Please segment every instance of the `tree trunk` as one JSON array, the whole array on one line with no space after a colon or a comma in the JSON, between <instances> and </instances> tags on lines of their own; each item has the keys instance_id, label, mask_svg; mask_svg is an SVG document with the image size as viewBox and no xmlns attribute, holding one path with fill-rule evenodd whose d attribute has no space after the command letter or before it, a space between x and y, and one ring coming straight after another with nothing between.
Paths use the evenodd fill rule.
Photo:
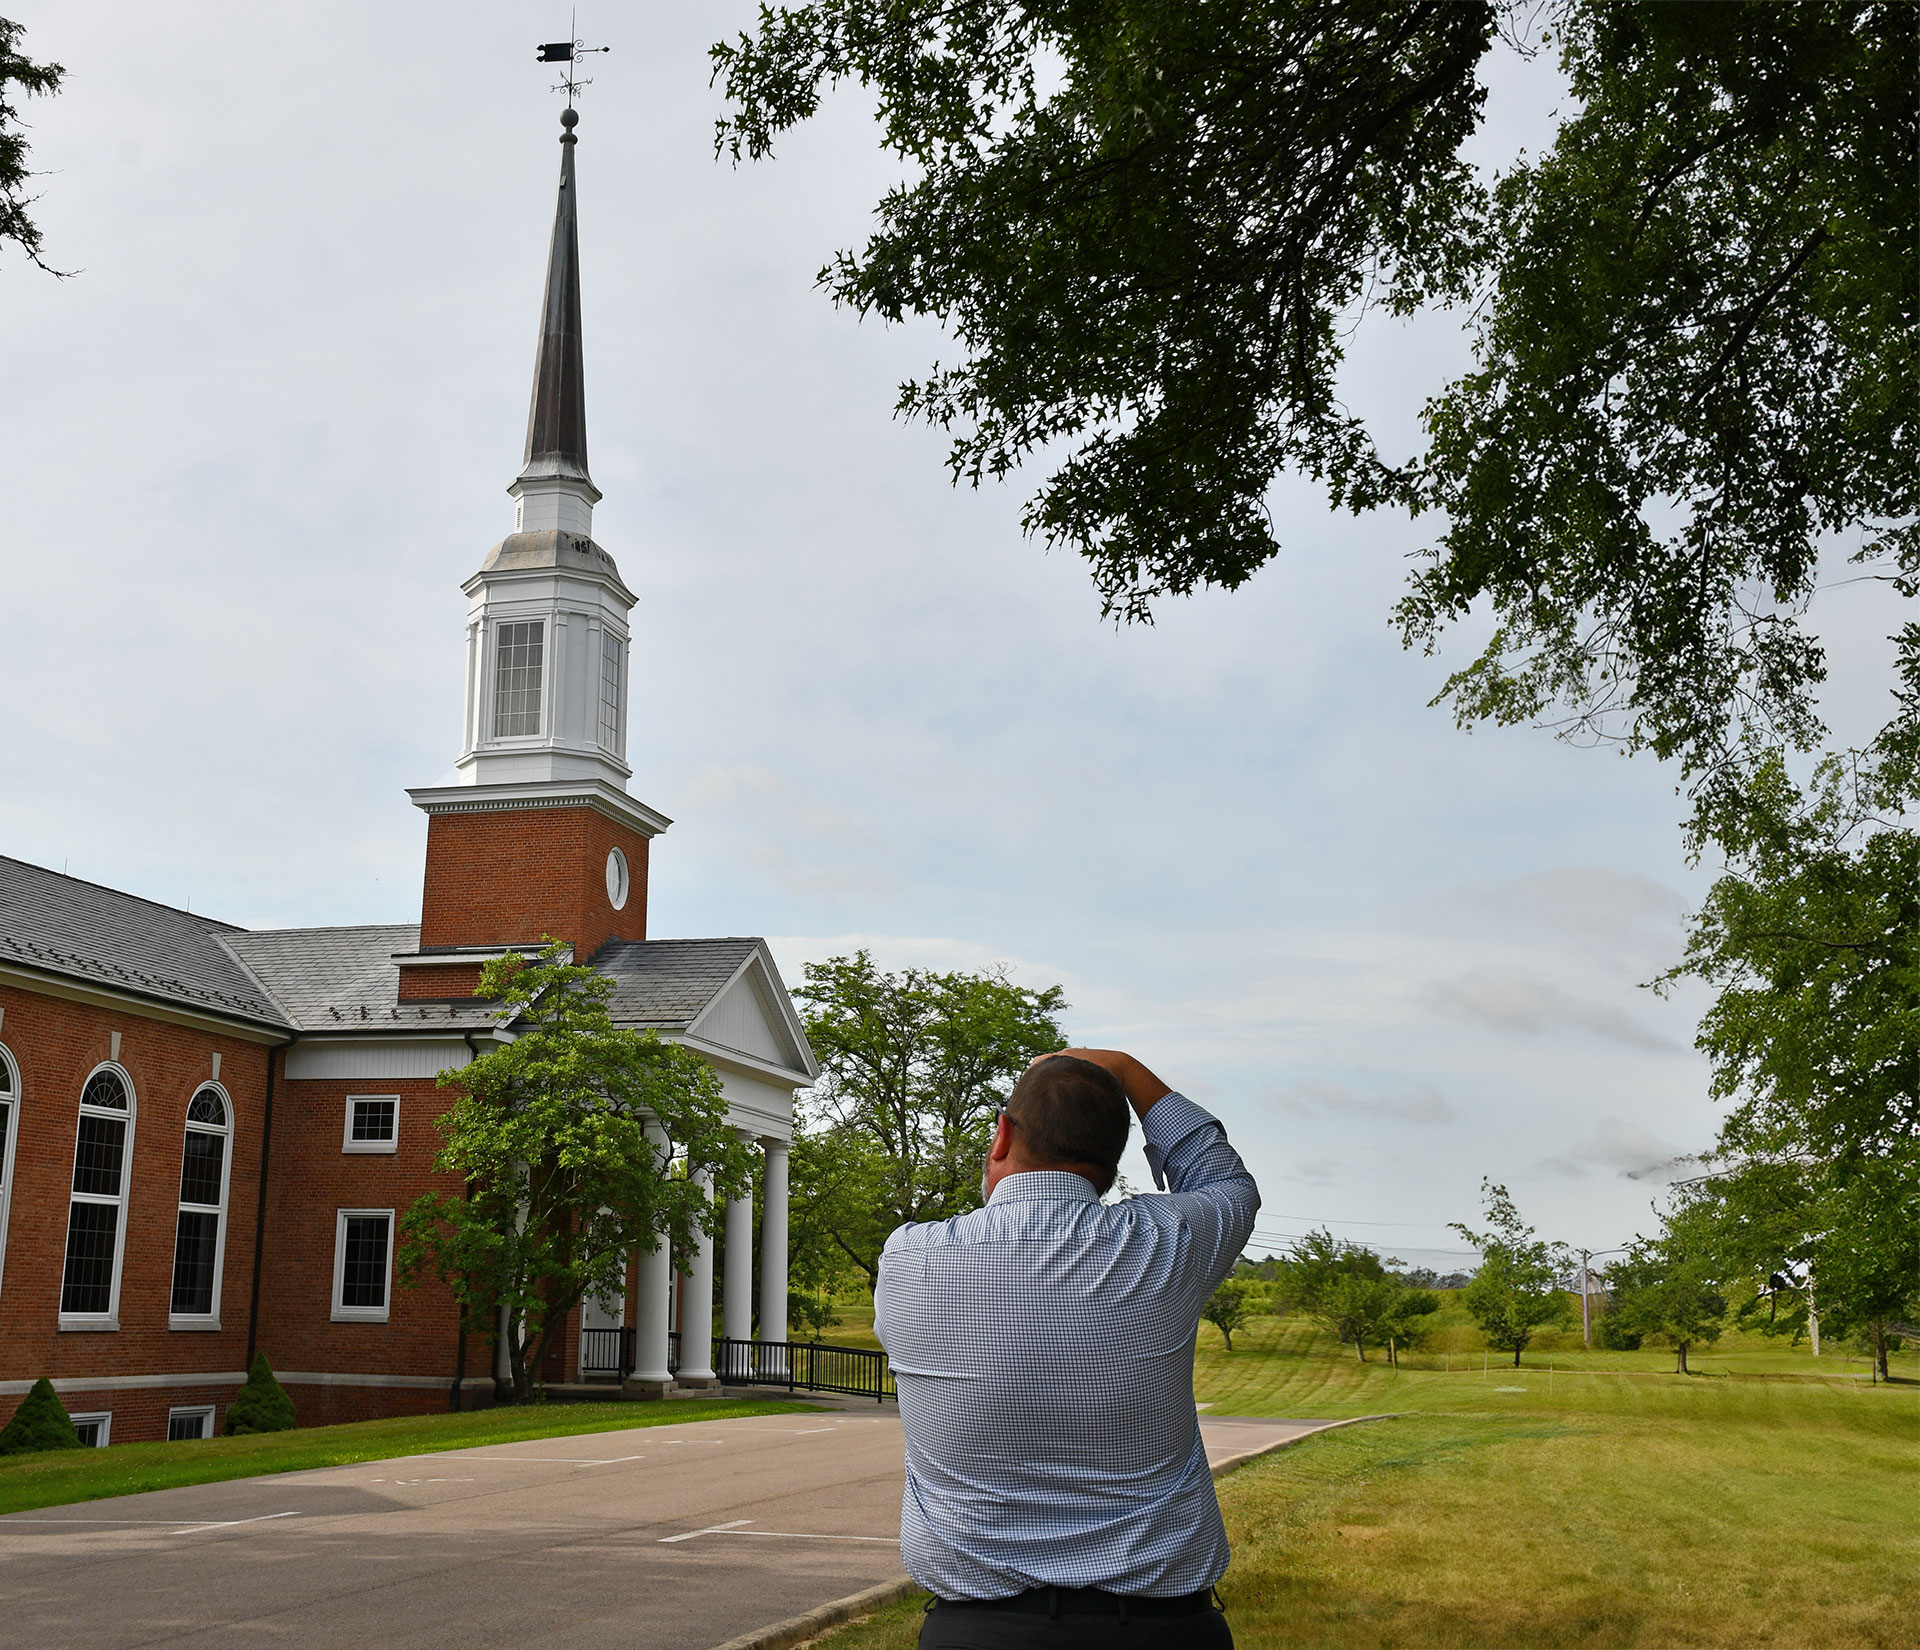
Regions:
<instances>
[{"instance_id":1,"label":"tree trunk","mask_svg":"<svg viewBox=\"0 0 1920 1650\"><path fill-rule=\"evenodd\" d=\"M1677 1373L1684 1375L1690 1373L1687 1359L1689 1343L1685 1341L1676 1342L1677 1359Z\"/></svg>"},{"instance_id":2,"label":"tree trunk","mask_svg":"<svg viewBox=\"0 0 1920 1650\"><path fill-rule=\"evenodd\" d=\"M1885 1320L1876 1317L1873 1321L1875 1356L1878 1379L1883 1382L1889 1381L1890 1377Z\"/></svg>"},{"instance_id":3,"label":"tree trunk","mask_svg":"<svg viewBox=\"0 0 1920 1650\"><path fill-rule=\"evenodd\" d=\"M1364 1342L1362 1338L1356 1337L1355 1345L1358 1357L1360 1362L1365 1363Z\"/></svg>"},{"instance_id":4,"label":"tree trunk","mask_svg":"<svg viewBox=\"0 0 1920 1650\"><path fill-rule=\"evenodd\" d=\"M1232 1351L1231 1332L1229 1328L1222 1326L1222 1332L1225 1345L1225 1350L1230 1353Z\"/></svg>"},{"instance_id":5,"label":"tree trunk","mask_svg":"<svg viewBox=\"0 0 1920 1650\"><path fill-rule=\"evenodd\" d=\"M1517 1369L1521 1367L1521 1356L1522 1348L1520 1345L1516 1345L1513 1352L1513 1366Z\"/></svg>"}]
</instances>

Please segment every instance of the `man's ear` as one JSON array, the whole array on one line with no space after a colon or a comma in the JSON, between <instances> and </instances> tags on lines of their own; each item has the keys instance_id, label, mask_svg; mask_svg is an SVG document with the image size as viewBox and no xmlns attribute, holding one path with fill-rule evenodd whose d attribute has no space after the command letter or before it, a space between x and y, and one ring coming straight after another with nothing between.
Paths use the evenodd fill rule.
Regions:
<instances>
[{"instance_id":1,"label":"man's ear","mask_svg":"<svg viewBox=\"0 0 1920 1650\"><path fill-rule=\"evenodd\" d=\"M1012 1155L1014 1136L1014 1126L1004 1111L997 1120L996 1131L990 1151L990 1158L995 1161L1004 1161Z\"/></svg>"}]
</instances>

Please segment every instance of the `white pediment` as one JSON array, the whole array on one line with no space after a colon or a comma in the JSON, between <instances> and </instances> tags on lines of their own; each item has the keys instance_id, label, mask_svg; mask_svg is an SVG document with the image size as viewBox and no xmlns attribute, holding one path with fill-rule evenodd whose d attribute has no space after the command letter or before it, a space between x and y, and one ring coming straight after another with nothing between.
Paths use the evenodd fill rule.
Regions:
<instances>
[{"instance_id":1,"label":"white pediment","mask_svg":"<svg viewBox=\"0 0 1920 1650\"><path fill-rule=\"evenodd\" d=\"M797 1084L809 1082L814 1072L783 990L778 988L764 959L757 953L686 1029L689 1038L795 1074Z\"/></svg>"}]
</instances>

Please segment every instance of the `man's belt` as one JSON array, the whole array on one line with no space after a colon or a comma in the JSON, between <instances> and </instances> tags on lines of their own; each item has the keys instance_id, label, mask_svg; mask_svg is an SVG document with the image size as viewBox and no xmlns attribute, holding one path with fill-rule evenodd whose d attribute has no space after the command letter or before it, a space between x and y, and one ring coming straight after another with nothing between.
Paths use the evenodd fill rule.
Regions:
<instances>
[{"instance_id":1,"label":"man's belt","mask_svg":"<svg viewBox=\"0 0 1920 1650\"><path fill-rule=\"evenodd\" d=\"M1189 1594L1164 1597L1120 1594L1096 1587L1041 1587L999 1599L938 1599L937 1608L1003 1611L1051 1616L1173 1617L1191 1615L1216 1607L1213 1589L1208 1587Z\"/></svg>"}]
</instances>

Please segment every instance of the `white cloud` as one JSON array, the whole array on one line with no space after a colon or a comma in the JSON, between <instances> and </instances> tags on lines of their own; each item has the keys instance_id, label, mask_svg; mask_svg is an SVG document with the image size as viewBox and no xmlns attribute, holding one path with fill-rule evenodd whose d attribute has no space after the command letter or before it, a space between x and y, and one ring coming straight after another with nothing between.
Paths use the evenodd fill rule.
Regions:
<instances>
[{"instance_id":1,"label":"white cloud","mask_svg":"<svg viewBox=\"0 0 1920 1650\"><path fill-rule=\"evenodd\" d=\"M1359 1093L1345 1084L1319 1079L1303 1079L1275 1092L1271 1102L1282 1111L1298 1114L1425 1124L1452 1122L1456 1114L1444 1096L1430 1084L1419 1084L1396 1093L1372 1095Z\"/></svg>"},{"instance_id":2,"label":"white cloud","mask_svg":"<svg viewBox=\"0 0 1920 1650\"><path fill-rule=\"evenodd\" d=\"M1577 1029L1627 1048L1653 1052L1675 1052L1681 1047L1672 1039L1654 1032L1620 1009L1577 998L1546 981L1486 975L1430 982L1423 994L1427 1003L1442 1014L1467 1017L1505 1032L1530 1037L1558 1029Z\"/></svg>"},{"instance_id":3,"label":"white cloud","mask_svg":"<svg viewBox=\"0 0 1920 1650\"><path fill-rule=\"evenodd\" d=\"M1635 1124L1613 1116L1600 1119L1587 1137L1568 1147L1563 1153L1543 1160L1540 1166L1554 1173L1578 1179L1594 1169L1608 1169L1623 1178L1658 1186L1686 1176L1698 1162L1697 1156Z\"/></svg>"}]
</instances>

